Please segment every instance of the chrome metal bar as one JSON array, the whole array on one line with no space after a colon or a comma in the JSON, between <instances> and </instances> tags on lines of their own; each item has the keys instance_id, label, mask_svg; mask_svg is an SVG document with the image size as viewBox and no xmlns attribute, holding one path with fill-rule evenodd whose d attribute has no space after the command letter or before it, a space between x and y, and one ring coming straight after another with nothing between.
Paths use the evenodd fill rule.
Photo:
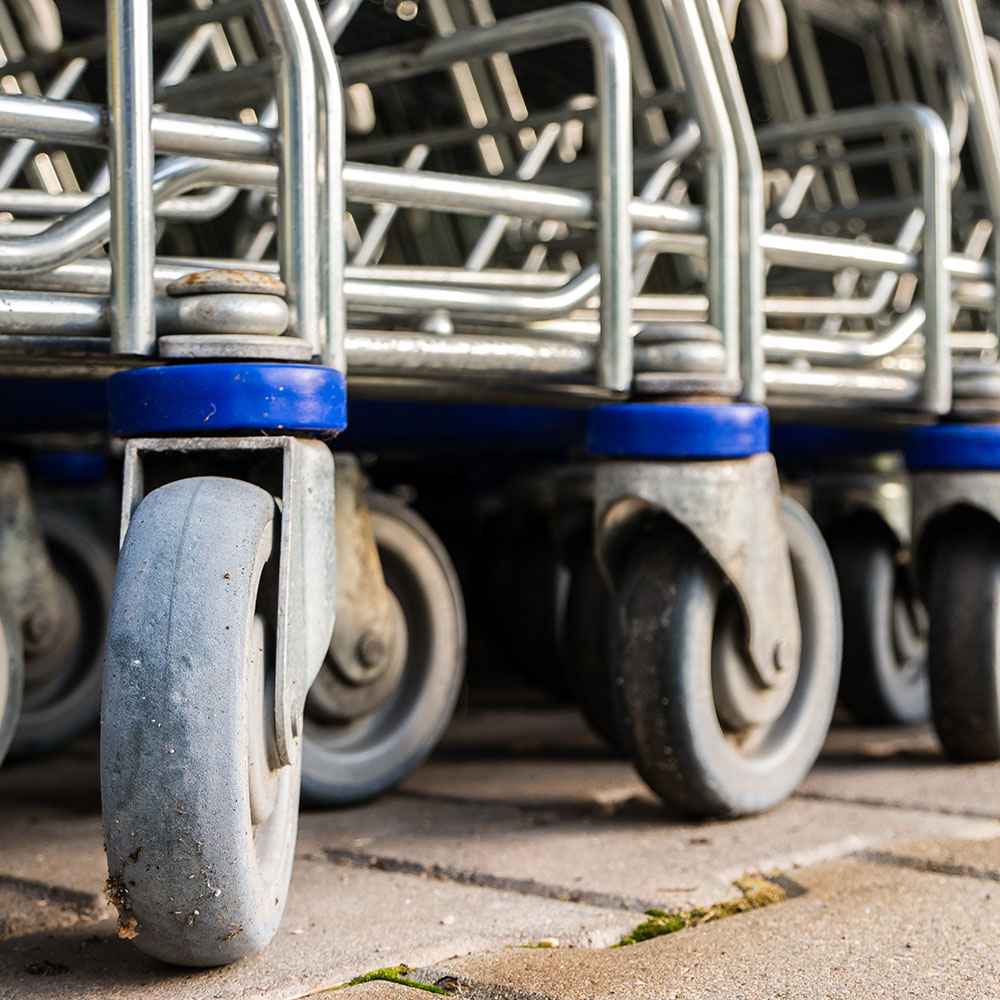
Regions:
<instances>
[{"instance_id":1,"label":"chrome metal bar","mask_svg":"<svg viewBox=\"0 0 1000 1000\"><path fill-rule=\"evenodd\" d=\"M1000 97L991 69L976 0L940 0L948 27L955 64L968 107L977 154L976 167L986 194L990 220L994 228L994 280L997 291L1000 296L1000 254L996 247L997 234L1000 230ZM994 325L998 323L999 298L994 310Z\"/></svg>"},{"instance_id":2,"label":"chrome metal bar","mask_svg":"<svg viewBox=\"0 0 1000 1000\"><path fill-rule=\"evenodd\" d=\"M737 160L739 183L739 328L740 332L739 373L743 383L741 398L751 402L763 402L765 390L762 379L764 360L762 341L763 319L761 307L764 291L764 261L760 241L764 228L763 174L760 154L732 50L718 0L693 0L703 25L707 42L732 130Z\"/></svg>"},{"instance_id":3,"label":"chrome metal bar","mask_svg":"<svg viewBox=\"0 0 1000 1000\"><path fill-rule=\"evenodd\" d=\"M322 349L321 280L325 278L317 269L320 253L317 220L320 216L320 183L316 173L320 156L320 119L317 95L319 84L311 40L298 5L290 0L256 0L261 18L277 51L275 72L279 123L278 252L292 318L289 333L309 341L318 356Z\"/></svg>"},{"instance_id":4,"label":"chrome metal bar","mask_svg":"<svg viewBox=\"0 0 1000 1000\"><path fill-rule=\"evenodd\" d=\"M741 334L739 308L739 162L735 139L704 28L693 0L662 0L662 10L685 77L686 87L701 134L706 206L707 245L710 255L707 288L710 305L709 322L721 331L726 355L725 378L739 379Z\"/></svg>"},{"instance_id":5,"label":"chrome metal bar","mask_svg":"<svg viewBox=\"0 0 1000 1000\"><path fill-rule=\"evenodd\" d=\"M151 0L108 0L108 26L109 162L112 180L110 210L112 278L111 301L111 340L113 353L141 355L155 352L156 334L153 301L153 263L155 255L155 231L153 182L153 141L151 128L152 68Z\"/></svg>"},{"instance_id":6,"label":"chrome metal bar","mask_svg":"<svg viewBox=\"0 0 1000 1000\"><path fill-rule=\"evenodd\" d=\"M875 107L837 113L819 118L762 129L758 137L763 147L794 139L807 138L820 139L832 134L845 138L886 135L891 129L909 134L914 142L919 160L924 227L924 235L921 259L922 292L927 318L925 337L926 366L921 403L931 413L946 413L951 407L951 362L948 338L951 328L951 310L946 261L950 245L951 228L950 149L947 130L939 116L928 107L911 104L884 104Z\"/></svg>"},{"instance_id":7,"label":"chrome metal bar","mask_svg":"<svg viewBox=\"0 0 1000 1000\"><path fill-rule=\"evenodd\" d=\"M631 138L631 88L628 43L620 23L605 9L589 3L571 3L563 6L507 19L493 26L476 28L421 43L417 49L411 46L384 50L343 60L341 70L345 84L373 79L383 82L397 81L467 60L471 56L487 56L499 51L514 53L581 38L589 43L593 51L598 103L598 174L599 258L601 262L601 310L603 334L597 373L598 385L623 391L631 384L631 352L628 338L631 276L629 247L631 236L630 208L632 179Z\"/></svg>"},{"instance_id":8,"label":"chrome metal bar","mask_svg":"<svg viewBox=\"0 0 1000 1000\"><path fill-rule=\"evenodd\" d=\"M313 0L299 0L299 6L316 62L321 132L318 166L320 171L318 231L319 255L319 299L320 321L316 336L320 361L341 371L347 370L344 340L346 328L346 306L342 288L346 253L343 235L345 204L343 169L345 154L345 123L342 86L327 29ZM341 21L345 24L358 5L356 0L335 0L326 13L334 25ZM300 329L299 334L312 342L308 333Z\"/></svg>"}]
</instances>

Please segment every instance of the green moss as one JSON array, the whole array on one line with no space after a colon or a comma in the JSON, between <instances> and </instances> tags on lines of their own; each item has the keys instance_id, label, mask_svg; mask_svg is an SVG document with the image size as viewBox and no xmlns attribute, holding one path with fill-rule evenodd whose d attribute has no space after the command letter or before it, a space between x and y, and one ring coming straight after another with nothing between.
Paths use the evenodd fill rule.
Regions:
<instances>
[{"instance_id":1,"label":"green moss","mask_svg":"<svg viewBox=\"0 0 1000 1000\"><path fill-rule=\"evenodd\" d=\"M733 884L742 892L739 898L718 903L706 908L696 908L668 913L659 909L646 910L648 919L639 924L630 934L622 938L614 947L621 947L679 931L685 928L711 922L740 913L770 905L785 899L785 891L777 884L760 876L744 876Z\"/></svg>"},{"instance_id":2,"label":"green moss","mask_svg":"<svg viewBox=\"0 0 1000 1000\"><path fill-rule=\"evenodd\" d=\"M436 994L450 995L448 991L437 986L420 982L406 978L406 973L411 971L406 965L379 969L358 976L348 982L331 988L328 992L344 989L373 981L386 981Z\"/></svg>"}]
</instances>

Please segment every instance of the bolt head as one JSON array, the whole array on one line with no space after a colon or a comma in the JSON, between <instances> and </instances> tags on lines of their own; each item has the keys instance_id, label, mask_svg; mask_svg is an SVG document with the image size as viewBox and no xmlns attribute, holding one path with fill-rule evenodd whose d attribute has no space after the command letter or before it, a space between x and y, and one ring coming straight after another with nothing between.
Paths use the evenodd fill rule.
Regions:
<instances>
[{"instance_id":1,"label":"bolt head","mask_svg":"<svg viewBox=\"0 0 1000 1000\"><path fill-rule=\"evenodd\" d=\"M379 636L371 632L365 632L357 643L356 651L358 660L364 667L372 668L383 662L387 653L386 645Z\"/></svg>"}]
</instances>

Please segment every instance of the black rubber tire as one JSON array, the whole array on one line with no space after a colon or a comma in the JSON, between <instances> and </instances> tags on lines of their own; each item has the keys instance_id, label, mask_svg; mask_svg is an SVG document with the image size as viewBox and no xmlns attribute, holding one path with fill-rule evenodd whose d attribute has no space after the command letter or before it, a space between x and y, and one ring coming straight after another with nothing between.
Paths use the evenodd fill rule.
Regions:
<instances>
[{"instance_id":1,"label":"black rubber tire","mask_svg":"<svg viewBox=\"0 0 1000 1000\"><path fill-rule=\"evenodd\" d=\"M406 634L405 662L399 682L386 700L371 713L349 723L331 723L311 711L307 700L304 734L302 793L304 801L316 806L343 806L369 800L383 794L411 774L434 749L452 717L464 677L466 649L466 623L460 585L447 551L427 522L403 502L377 492L369 497L371 521L386 584L402 611ZM335 669L328 662L322 670Z\"/></svg>"},{"instance_id":2,"label":"black rubber tire","mask_svg":"<svg viewBox=\"0 0 1000 1000\"><path fill-rule=\"evenodd\" d=\"M263 949L277 930L287 894L297 826L299 766L277 767L273 743L273 647L257 605L261 573L273 549L275 500L259 487L236 480L208 477L173 482L147 495L134 513L119 559L109 628L102 716L101 766L105 841L109 867L109 895L119 908L119 931L147 953L170 963L217 967Z\"/></svg>"},{"instance_id":3,"label":"black rubber tire","mask_svg":"<svg viewBox=\"0 0 1000 1000\"><path fill-rule=\"evenodd\" d=\"M71 633L60 637L60 648L55 654L63 658L54 680L33 683L34 660L28 658L25 664L25 698L11 750L12 756L38 755L56 750L97 724L99 718L106 632L115 572L115 559L108 546L87 522L66 512L44 507L39 510L40 522L54 567L73 606L69 611L73 622Z\"/></svg>"},{"instance_id":4,"label":"black rubber tire","mask_svg":"<svg viewBox=\"0 0 1000 1000\"><path fill-rule=\"evenodd\" d=\"M917 604L916 589L898 558L899 544L885 525L865 519L852 519L828 532L827 539L838 577L844 625L844 641L839 698L857 722L866 725L910 724L926 719L930 711L930 695L927 668L926 633L923 608Z\"/></svg>"},{"instance_id":5,"label":"black rubber tire","mask_svg":"<svg viewBox=\"0 0 1000 1000\"><path fill-rule=\"evenodd\" d=\"M611 642L613 597L598 567L591 545L587 545L572 553L569 564L570 579L563 622L565 654L576 698L583 714L593 731L618 752L622 752L623 745L612 695L613 680Z\"/></svg>"},{"instance_id":6,"label":"black rubber tire","mask_svg":"<svg viewBox=\"0 0 1000 1000\"><path fill-rule=\"evenodd\" d=\"M930 567L929 603L930 627L928 654L932 716L937 733L948 755L960 761L1000 760L1000 575L1000 531L994 523L975 515L961 521L953 519L936 539Z\"/></svg>"},{"instance_id":7,"label":"black rubber tire","mask_svg":"<svg viewBox=\"0 0 1000 1000\"><path fill-rule=\"evenodd\" d=\"M3 761L13 740L21 709L24 678L23 656L21 650L20 631L4 598L0 594L0 765Z\"/></svg>"},{"instance_id":8,"label":"black rubber tire","mask_svg":"<svg viewBox=\"0 0 1000 1000\"><path fill-rule=\"evenodd\" d=\"M719 623L740 621L735 594L714 562L691 536L679 529L659 529L641 541L621 581L617 597L615 700L625 747L644 781L669 804L696 817L728 817L761 812L782 802L806 775L819 753L833 713L840 665L840 616L836 579L831 561L819 531L802 508L785 497L782 504L802 628L801 666L787 703L775 720L748 733L726 735L712 692L713 660L719 643L737 643L740 637Z\"/></svg>"}]
</instances>

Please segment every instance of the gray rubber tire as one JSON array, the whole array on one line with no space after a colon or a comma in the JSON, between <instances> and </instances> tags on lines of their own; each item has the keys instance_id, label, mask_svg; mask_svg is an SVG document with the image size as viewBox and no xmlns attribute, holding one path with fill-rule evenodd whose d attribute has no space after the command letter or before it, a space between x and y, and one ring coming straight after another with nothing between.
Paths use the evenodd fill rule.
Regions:
<instances>
[{"instance_id":1,"label":"gray rubber tire","mask_svg":"<svg viewBox=\"0 0 1000 1000\"><path fill-rule=\"evenodd\" d=\"M625 747L643 779L667 803L695 817L723 817L754 814L777 805L791 793L813 765L829 727L836 698L841 650L840 610L835 573L822 537L809 516L795 503L783 497L782 506L802 629L802 656L796 680L785 705L771 723L738 732L727 732L720 719L713 691L713 660L723 642L736 651L741 640L735 595L720 570L693 538L679 529L658 531L643 539L621 581L617 603L615 700Z\"/></svg>"},{"instance_id":2,"label":"gray rubber tire","mask_svg":"<svg viewBox=\"0 0 1000 1000\"><path fill-rule=\"evenodd\" d=\"M216 967L263 949L278 928L287 894L297 827L299 767L275 767L273 744L273 643L267 640L257 604L261 573L271 553L275 511L274 498L256 486L230 479L207 477L176 481L147 495L134 514L120 555L109 627L102 716L101 762L105 841L109 866L109 894L120 910L119 931L150 955L175 964Z\"/></svg>"},{"instance_id":3,"label":"gray rubber tire","mask_svg":"<svg viewBox=\"0 0 1000 1000\"><path fill-rule=\"evenodd\" d=\"M58 647L47 654L47 658L58 657L53 676L52 665L26 660L24 702L11 750L11 755L24 756L52 752L98 723L100 710L106 631L115 572L115 561L107 545L84 520L62 511L41 507L39 516L49 553L69 604L65 633L59 637Z\"/></svg>"},{"instance_id":4,"label":"gray rubber tire","mask_svg":"<svg viewBox=\"0 0 1000 1000\"><path fill-rule=\"evenodd\" d=\"M20 632L4 599L0 595L0 764L4 760L13 739L21 709L24 676L23 659L21 651Z\"/></svg>"},{"instance_id":5,"label":"gray rubber tire","mask_svg":"<svg viewBox=\"0 0 1000 1000\"><path fill-rule=\"evenodd\" d=\"M834 528L827 537L839 582L844 624L844 646L839 698L857 722L868 725L910 724L927 718L930 708L925 622L923 608L917 605L916 586L911 586L897 558L899 544L886 526L872 520L856 518Z\"/></svg>"},{"instance_id":6,"label":"gray rubber tire","mask_svg":"<svg viewBox=\"0 0 1000 1000\"><path fill-rule=\"evenodd\" d=\"M388 495L370 494L371 521L386 584L402 612L406 636L405 661L399 681L387 699L373 712L347 723L330 723L311 711L307 700L303 740L302 798L313 805L342 806L375 798L406 778L433 750L451 719L464 677L466 646L466 621L459 580L446 550L429 525L408 506ZM335 669L326 663L322 670Z\"/></svg>"},{"instance_id":7,"label":"gray rubber tire","mask_svg":"<svg viewBox=\"0 0 1000 1000\"><path fill-rule=\"evenodd\" d=\"M961 520L953 520L937 539L931 563L929 595L930 631L928 657L933 721L940 739L949 756L962 761L1000 760L1000 543L1000 532L990 519L973 514Z\"/></svg>"}]
</instances>

